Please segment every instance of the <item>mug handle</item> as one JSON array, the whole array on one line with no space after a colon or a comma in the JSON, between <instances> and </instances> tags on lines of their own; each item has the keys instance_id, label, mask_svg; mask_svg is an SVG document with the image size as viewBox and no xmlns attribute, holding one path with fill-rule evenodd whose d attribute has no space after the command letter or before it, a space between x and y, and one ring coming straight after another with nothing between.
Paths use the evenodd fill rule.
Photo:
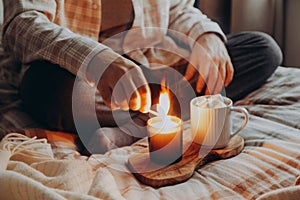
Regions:
<instances>
[{"instance_id":1,"label":"mug handle","mask_svg":"<svg viewBox=\"0 0 300 200\"><path fill-rule=\"evenodd\" d=\"M242 124L238 130L233 133L232 132L230 137L233 137L234 136L241 131L245 127L249 120L249 112L243 107L231 107L230 110L233 111L242 113L244 116L244 120Z\"/></svg>"}]
</instances>

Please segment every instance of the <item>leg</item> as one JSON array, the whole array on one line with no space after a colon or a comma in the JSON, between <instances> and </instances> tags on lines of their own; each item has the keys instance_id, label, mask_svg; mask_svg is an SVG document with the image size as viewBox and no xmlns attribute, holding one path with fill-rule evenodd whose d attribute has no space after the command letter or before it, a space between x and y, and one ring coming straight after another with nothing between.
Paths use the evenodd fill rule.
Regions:
<instances>
[{"instance_id":1,"label":"leg","mask_svg":"<svg viewBox=\"0 0 300 200\"><path fill-rule=\"evenodd\" d=\"M51 129L64 131L75 132L75 127L73 121L71 102L72 93L72 89L74 84L75 79L73 75L62 69L58 66L44 61L39 61L32 64L25 74L21 83L20 91L23 105L24 108L30 115L48 128Z\"/></svg>"},{"instance_id":2,"label":"leg","mask_svg":"<svg viewBox=\"0 0 300 200\"><path fill-rule=\"evenodd\" d=\"M21 96L25 110L49 128L52 129L64 131L76 132L76 128L74 124L72 105L73 103L73 108L77 107L80 112L78 113L78 117L84 119L88 123L94 115L92 115L96 108L97 118L101 126L116 126L116 121L120 124L124 123L128 120L122 111L114 111L114 114L102 101L101 96L97 93L96 89L91 87L83 81L79 81L75 82L75 76L58 66L45 61L39 61L32 64L24 76L21 85ZM99 125L89 124L93 129L99 127ZM135 115L135 113L131 113L130 117Z\"/></svg>"},{"instance_id":3,"label":"leg","mask_svg":"<svg viewBox=\"0 0 300 200\"><path fill-rule=\"evenodd\" d=\"M80 134L79 135L85 147L94 151L101 152L108 150L112 144L112 140L118 140L115 145L123 146L133 142L137 139L131 135L134 134L141 136L145 136L140 129L135 130L133 134L126 134L117 127L113 128L110 126L124 125L124 129L129 128L126 126L134 126L134 123L125 126L132 117L136 123L141 125L146 120L136 112L124 112L119 110L115 111L110 110L102 101L101 96L97 93L96 89L91 87L83 81L75 81L75 76L58 66L45 61L37 61L31 65L24 75L21 85L20 91L24 109L35 119L44 125L46 128ZM73 120L76 119L76 127ZM76 112L76 118L73 117Z\"/></svg>"},{"instance_id":4,"label":"leg","mask_svg":"<svg viewBox=\"0 0 300 200\"><path fill-rule=\"evenodd\" d=\"M234 78L232 82L226 89L227 96L231 98L235 101L242 98L246 95L258 88L268 79L275 70L282 62L282 54L280 48L272 38L266 34L258 32L245 32L241 33L235 34L228 36L228 40L226 44L229 53L235 70Z\"/></svg>"}]
</instances>

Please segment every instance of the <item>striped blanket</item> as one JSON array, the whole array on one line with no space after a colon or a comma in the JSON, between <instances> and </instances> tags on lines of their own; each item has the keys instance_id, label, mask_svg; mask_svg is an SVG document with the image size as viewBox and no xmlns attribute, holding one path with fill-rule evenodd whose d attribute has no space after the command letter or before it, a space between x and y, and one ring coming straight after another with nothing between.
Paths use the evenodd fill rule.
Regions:
<instances>
[{"instance_id":1,"label":"striped blanket","mask_svg":"<svg viewBox=\"0 0 300 200\"><path fill-rule=\"evenodd\" d=\"M49 139L56 159L38 163L26 164L22 162L9 161L8 170L0 173L0 196L9 195L10 199L39 199L43 195L49 199L177 199L255 199L259 198L266 199L275 199L274 195L281 197L282 190L285 197L289 195L299 197L300 191L299 187L294 186L296 179L300 174L300 85L300 69L280 67L264 86L234 104L246 107L251 114L250 120L246 127L240 134L245 140L245 147L241 153L233 158L212 162L196 170L192 177L187 181L176 185L157 188L153 188L139 182L128 169L127 164L129 156L147 145L147 140L141 140L130 146L109 151L105 154L93 155L89 157L80 156L69 142L60 142ZM30 127L35 123L18 108L18 103L13 103L9 109L3 109L0 120L1 130L17 128ZM184 135L190 132L188 120L185 124ZM235 122L240 119L240 115L234 115ZM61 170L65 170L64 177Z\"/></svg>"}]
</instances>

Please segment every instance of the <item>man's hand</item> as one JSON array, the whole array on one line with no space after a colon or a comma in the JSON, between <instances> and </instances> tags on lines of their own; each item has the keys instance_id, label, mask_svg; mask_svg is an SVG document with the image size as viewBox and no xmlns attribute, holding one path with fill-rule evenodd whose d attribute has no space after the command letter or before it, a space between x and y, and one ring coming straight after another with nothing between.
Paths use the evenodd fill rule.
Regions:
<instances>
[{"instance_id":1,"label":"man's hand","mask_svg":"<svg viewBox=\"0 0 300 200\"><path fill-rule=\"evenodd\" d=\"M98 60L97 59L89 66L88 73L95 77L99 75L100 79L97 85L97 88L101 95L105 104L113 110L120 109L125 110L129 109L145 113L149 111L151 104L151 95L149 86L145 77L140 67L131 61L125 58L110 51L108 51L108 54ZM107 62L105 58L111 56L113 62ZM106 67L105 71L102 70Z\"/></svg>"},{"instance_id":2,"label":"man's hand","mask_svg":"<svg viewBox=\"0 0 300 200\"><path fill-rule=\"evenodd\" d=\"M196 90L199 94L204 87L206 82L207 87L205 93L206 94L213 94L220 93L223 86L227 87L233 78L234 70L229 56L226 48L223 42L216 34L212 33L206 33L199 38L193 48L192 53L190 59L190 63L187 67L185 75L185 80L190 80L199 72L200 76L197 77Z\"/></svg>"},{"instance_id":3,"label":"man's hand","mask_svg":"<svg viewBox=\"0 0 300 200\"><path fill-rule=\"evenodd\" d=\"M114 110L114 109L118 109L127 110L129 109L142 112L148 112L150 108L151 104L151 96L150 89L147 82L145 77L141 69L135 64L131 61L123 58L119 58L112 63L110 65L103 74L103 75L100 79L98 86L98 89L105 103Z\"/></svg>"}]
</instances>

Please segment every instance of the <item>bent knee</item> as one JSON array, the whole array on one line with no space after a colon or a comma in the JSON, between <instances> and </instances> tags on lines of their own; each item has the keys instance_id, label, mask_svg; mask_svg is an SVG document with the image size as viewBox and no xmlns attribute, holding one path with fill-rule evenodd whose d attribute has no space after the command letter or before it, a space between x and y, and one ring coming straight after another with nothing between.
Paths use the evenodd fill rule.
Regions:
<instances>
[{"instance_id":1,"label":"bent knee","mask_svg":"<svg viewBox=\"0 0 300 200\"><path fill-rule=\"evenodd\" d=\"M270 35L263 32L249 32L249 34L252 34L252 37L256 37L257 42L263 47L261 52L265 57L267 60L269 64L269 66L276 67L282 64L283 59L283 55L281 49L277 43L274 39L274 38L270 36Z\"/></svg>"}]
</instances>

